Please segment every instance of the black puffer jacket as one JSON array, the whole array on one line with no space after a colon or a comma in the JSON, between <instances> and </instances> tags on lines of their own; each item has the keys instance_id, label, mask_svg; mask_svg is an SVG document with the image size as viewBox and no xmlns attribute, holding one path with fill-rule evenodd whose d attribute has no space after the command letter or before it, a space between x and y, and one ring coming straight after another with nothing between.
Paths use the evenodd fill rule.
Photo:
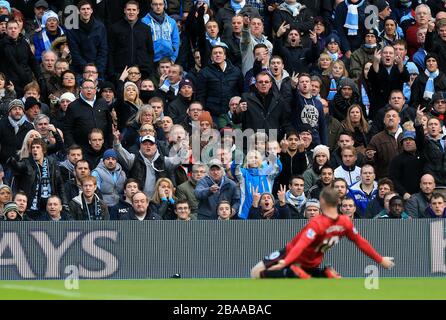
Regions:
<instances>
[{"instance_id":1,"label":"black puffer jacket","mask_svg":"<svg viewBox=\"0 0 446 320\"><path fill-rule=\"evenodd\" d=\"M330 111L335 118L342 122L346 117L348 108L354 104L358 104L362 107L362 111L365 115L365 109L362 105L360 97L358 88L356 84L352 79L348 78L344 78L339 83L337 92L334 97L332 101L330 101L329 107ZM348 100L342 96L342 88L346 86L351 87L353 91L352 95Z\"/></svg>"},{"instance_id":2,"label":"black puffer jacket","mask_svg":"<svg viewBox=\"0 0 446 320\"><path fill-rule=\"evenodd\" d=\"M233 65L230 61L226 61L227 66L224 72L217 64L211 64L202 69L198 75L197 84L197 98L213 116L218 116L228 111L229 101L233 96L239 96L243 90L243 84L244 82L241 70Z\"/></svg>"},{"instance_id":3,"label":"black puffer jacket","mask_svg":"<svg viewBox=\"0 0 446 320\"><path fill-rule=\"evenodd\" d=\"M319 52L317 44L311 43L311 46L307 47L300 46L294 47L289 46L281 37L274 42L274 54L279 55L283 58L286 70L289 74L296 73L309 72L309 66L319 58Z\"/></svg>"},{"instance_id":4,"label":"black puffer jacket","mask_svg":"<svg viewBox=\"0 0 446 320\"><path fill-rule=\"evenodd\" d=\"M43 84L43 79L41 79L40 71L36 60L27 41L26 41L21 34L16 41L9 37L5 37L0 40L0 71L5 74L6 78L13 82L18 97L22 97L24 86L32 81L34 76L39 82Z\"/></svg>"}]
</instances>

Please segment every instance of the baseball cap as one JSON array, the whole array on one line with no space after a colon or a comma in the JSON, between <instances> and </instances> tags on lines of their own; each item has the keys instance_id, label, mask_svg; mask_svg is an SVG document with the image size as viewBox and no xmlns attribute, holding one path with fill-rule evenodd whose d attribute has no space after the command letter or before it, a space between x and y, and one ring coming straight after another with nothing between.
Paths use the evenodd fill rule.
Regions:
<instances>
[{"instance_id":1,"label":"baseball cap","mask_svg":"<svg viewBox=\"0 0 446 320\"><path fill-rule=\"evenodd\" d=\"M8 106L8 113L12 108L17 107L19 107L23 109L24 111L25 109L25 107L23 103L20 99L15 99L11 101Z\"/></svg>"},{"instance_id":2,"label":"baseball cap","mask_svg":"<svg viewBox=\"0 0 446 320\"><path fill-rule=\"evenodd\" d=\"M116 151L112 149L108 149L104 152L103 156L103 159L106 159L111 157L115 159L119 158L118 157Z\"/></svg>"},{"instance_id":3,"label":"baseball cap","mask_svg":"<svg viewBox=\"0 0 446 320\"><path fill-rule=\"evenodd\" d=\"M147 136L143 136L141 139L141 143L148 141L153 143L154 145L156 142L156 141L155 137L150 135L145 135Z\"/></svg>"},{"instance_id":4,"label":"baseball cap","mask_svg":"<svg viewBox=\"0 0 446 320\"><path fill-rule=\"evenodd\" d=\"M33 107L33 106L38 105L40 109L41 108L41 104L38 100L33 97L28 97L25 102L24 109L26 111Z\"/></svg>"},{"instance_id":5,"label":"baseball cap","mask_svg":"<svg viewBox=\"0 0 446 320\"><path fill-rule=\"evenodd\" d=\"M220 167L218 168L223 169L223 167L222 162L218 159L212 159L210 162L209 160L208 167L211 168L215 166Z\"/></svg>"},{"instance_id":6,"label":"baseball cap","mask_svg":"<svg viewBox=\"0 0 446 320\"><path fill-rule=\"evenodd\" d=\"M40 0L36 2L34 6L34 8L45 7L43 8L48 9L49 5L48 4L45 0Z\"/></svg>"},{"instance_id":7,"label":"baseball cap","mask_svg":"<svg viewBox=\"0 0 446 320\"><path fill-rule=\"evenodd\" d=\"M401 141L402 143L403 141L403 140L407 139L411 139L415 140L416 136L416 135L415 131L405 131L403 134Z\"/></svg>"}]
</instances>

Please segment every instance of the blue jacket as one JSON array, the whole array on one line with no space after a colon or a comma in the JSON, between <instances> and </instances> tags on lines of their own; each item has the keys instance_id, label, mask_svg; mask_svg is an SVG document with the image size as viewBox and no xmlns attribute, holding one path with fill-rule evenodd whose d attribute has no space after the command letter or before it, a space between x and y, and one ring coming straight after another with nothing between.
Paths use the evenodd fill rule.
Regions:
<instances>
[{"instance_id":1,"label":"blue jacket","mask_svg":"<svg viewBox=\"0 0 446 320\"><path fill-rule=\"evenodd\" d=\"M198 219L210 220L212 219L216 220L218 218L217 213L217 207L220 201L226 200L230 202L232 207L236 211L238 211L240 204L240 190L235 182L224 176L220 184L220 190L212 194L209 189L215 183L208 175L198 181L194 194L199 202L198 209Z\"/></svg>"},{"instance_id":2,"label":"blue jacket","mask_svg":"<svg viewBox=\"0 0 446 320\"><path fill-rule=\"evenodd\" d=\"M323 107L319 99L313 97L309 99L304 98L300 93L296 93L295 100L292 107L292 117L291 122L294 127L297 131L301 125L305 123L310 125L312 129L313 144L316 145L321 144L328 145L327 126L326 128L325 117L323 110Z\"/></svg>"},{"instance_id":3,"label":"blue jacket","mask_svg":"<svg viewBox=\"0 0 446 320\"><path fill-rule=\"evenodd\" d=\"M93 20L90 32L88 33L82 28L67 30L66 33L72 58L72 67L75 72L82 74L84 66L89 63L94 63L98 70L100 76L103 77L106 71L108 54L107 32L103 23L92 17Z\"/></svg>"},{"instance_id":4,"label":"blue jacket","mask_svg":"<svg viewBox=\"0 0 446 320\"><path fill-rule=\"evenodd\" d=\"M170 17L166 14L164 20L162 24L160 24L148 13L141 21L146 24L151 28L152 37L154 48L154 63L165 57L169 57L171 61L176 61L179 52L180 42L180 37L178 29L175 20Z\"/></svg>"},{"instance_id":5,"label":"blue jacket","mask_svg":"<svg viewBox=\"0 0 446 320\"><path fill-rule=\"evenodd\" d=\"M42 30L34 34L33 39L32 39L35 49L35 53L34 55L36 59L39 63L42 62L42 53L46 51L46 50L43 38L43 33L47 29L43 28ZM64 30L60 26L58 29L57 35L53 36L49 34L47 34L48 38L51 43L57 38L63 35L64 34ZM48 48L48 50L50 49L52 48Z\"/></svg>"},{"instance_id":6,"label":"blue jacket","mask_svg":"<svg viewBox=\"0 0 446 320\"><path fill-rule=\"evenodd\" d=\"M264 162L261 168L249 168L241 167L233 162L231 165L232 174L237 177L239 184L240 182L241 200L241 204L238 215L242 219L248 219L249 212L252 205L252 190L258 187L258 193L261 194L265 192L271 193L273 188L274 178L281 172L282 164L278 158L277 161L273 166Z\"/></svg>"},{"instance_id":7,"label":"blue jacket","mask_svg":"<svg viewBox=\"0 0 446 320\"><path fill-rule=\"evenodd\" d=\"M374 187L372 192L368 195L361 189L360 184L361 186L361 181L358 181L349 187L349 190L348 195L352 198L353 198L358 210L357 212L360 214L361 218L365 218L365 213L368 203L376 197L378 192L377 183L378 182L374 181Z\"/></svg>"}]
</instances>

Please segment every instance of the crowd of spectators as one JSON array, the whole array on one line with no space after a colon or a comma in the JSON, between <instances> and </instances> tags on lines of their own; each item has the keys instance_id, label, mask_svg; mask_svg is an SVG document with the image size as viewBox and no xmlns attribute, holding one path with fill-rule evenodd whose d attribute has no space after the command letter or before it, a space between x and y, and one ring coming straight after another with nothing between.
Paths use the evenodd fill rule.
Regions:
<instances>
[{"instance_id":1,"label":"crowd of spectators","mask_svg":"<svg viewBox=\"0 0 446 320\"><path fill-rule=\"evenodd\" d=\"M446 0L434 0L105 0L93 2L86 0L0 0L0 220L13 221L32 220L152 220L309 219L321 213L318 198L323 188L335 188L340 195L339 211L353 219L409 219L446 217L446 126Z\"/></svg>"}]
</instances>

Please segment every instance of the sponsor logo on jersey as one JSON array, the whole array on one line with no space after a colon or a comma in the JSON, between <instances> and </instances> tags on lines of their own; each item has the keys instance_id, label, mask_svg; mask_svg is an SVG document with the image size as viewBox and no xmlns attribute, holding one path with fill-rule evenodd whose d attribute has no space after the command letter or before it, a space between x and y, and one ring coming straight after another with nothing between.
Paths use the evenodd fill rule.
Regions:
<instances>
[{"instance_id":1,"label":"sponsor logo on jersey","mask_svg":"<svg viewBox=\"0 0 446 320\"><path fill-rule=\"evenodd\" d=\"M338 225L334 225L330 227L326 229L326 231L327 235L328 233L337 232L341 232L345 230L346 229L342 226Z\"/></svg>"},{"instance_id":2,"label":"sponsor logo on jersey","mask_svg":"<svg viewBox=\"0 0 446 320\"><path fill-rule=\"evenodd\" d=\"M313 229L309 228L306 233L307 238L312 239L314 239L316 235L315 231Z\"/></svg>"}]
</instances>

